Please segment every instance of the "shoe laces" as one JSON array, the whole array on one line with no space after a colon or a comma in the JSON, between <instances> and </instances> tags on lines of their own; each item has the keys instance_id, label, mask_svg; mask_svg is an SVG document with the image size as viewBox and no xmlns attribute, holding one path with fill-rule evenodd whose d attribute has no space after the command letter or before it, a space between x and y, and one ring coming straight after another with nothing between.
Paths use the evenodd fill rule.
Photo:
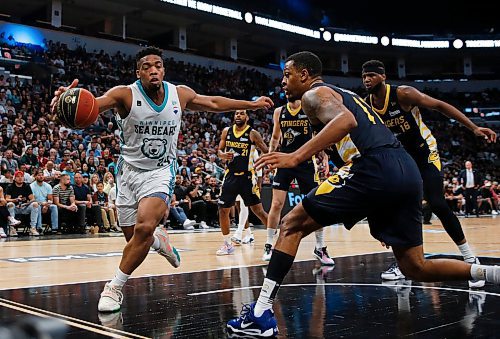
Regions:
<instances>
[{"instance_id":1,"label":"shoe laces","mask_svg":"<svg viewBox=\"0 0 500 339\"><path fill-rule=\"evenodd\" d=\"M123 294L121 290L117 288L110 285L106 285L106 287L103 292L102 295L103 296L109 297L119 302L121 302L123 298ZM118 300L115 299L118 298Z\"/></svg>"},{"instance_id":2,"label":"shoe laces","mask_svg":"<svg viewBox=\"0 0 500 339\"><path fill-rule=\"evenodd\" d=\"M249 304L243 304L242 309L240 312L240 316L239 316L238 320L243 321L247 319L250 314L252 310L251 305Z\"/></svg>"},{"instance_id":3,"label":"shoe laces","mask_svg":"<svg viewBox=\"0 0 500 339\"><path fill-rule=\"evenodd\" d=\"M390 271L394 271L399 268L398 264L399 263L395 262L391 264L388 270Z\"/></svg>"}]
</instances>

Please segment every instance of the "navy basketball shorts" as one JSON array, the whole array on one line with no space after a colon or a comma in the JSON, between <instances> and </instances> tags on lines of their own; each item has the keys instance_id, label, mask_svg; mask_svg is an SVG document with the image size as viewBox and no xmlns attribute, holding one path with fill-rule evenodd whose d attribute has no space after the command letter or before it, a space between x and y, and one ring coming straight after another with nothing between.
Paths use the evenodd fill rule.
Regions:
<instances>
[{"instance_id":1,"label":"navy basketball shorts","mask_svg":"<svg viewBox=\"0 0 500 339\"><path fill-rule=\"evenodd\" d=\"M275 189L284 191L288 191L291 183L296 178L300 189L300 193L305 195L318 186L314 164L312 160L310 160L300 164L294 168L284 168L278 169L274 178L272 186L274 190Z\"/></svg>"},{"instance_id":2,"label":"navy basketball shorts","mask_svg":"<svg viewBox=\"0 0 500 339\"><path fill-rule=\"evenodd\" d=\"M385 244L396 247L414 247L422 244L422 180L417 165L407 152L402 148L380 148L371 151L356 160L351 165L343 166L336 175L331 176L317 188L309 193L302 202L305 210L318 224L325 226L342 222L347 229L351 229L355 224L367 217L372 236Z\"/></svg>"},{"instance_id":3,"label":"navy basketball shorts","mask_svg":"<svg viewBox=\"0 0 500 339\"><path fill-rule=\"evenodd\" d=\"M251 172L245 172L240 175L231 173L227 173L224 178L218 203L219 207L224 208L229 208L233 206L239 194L243 200L243 201L246 206L252 206L261 203L260 196L260 192Z\"/></svg>"}]
</instances>

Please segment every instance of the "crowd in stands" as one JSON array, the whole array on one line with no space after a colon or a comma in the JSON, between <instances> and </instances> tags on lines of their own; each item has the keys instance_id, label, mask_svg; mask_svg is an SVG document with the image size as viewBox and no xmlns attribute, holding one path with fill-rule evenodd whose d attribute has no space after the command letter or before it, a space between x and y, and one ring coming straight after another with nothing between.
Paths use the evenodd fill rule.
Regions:
<instances>
[{"instance_id":1,"label":"crowd in stands","mask_svg":"<svg viewBox=\"0 0 500 339\"><path fill-rule=\"evenodd\" d=\"M115 204L114 173L120 150L117 126L111 111L103 113L96 123L86 130L71 130L60 125L48 111L53 89L78 77L81 84L97 96L102 94L111 87L120 84L128 84L135 80L134 60L119 53L112 56L104 52L88 53L82 48L70 51L64 44L49 42L47 51L34 51L33 55L56 72L51 84L36 78L31 81L0 75L0 158L2 195L0 199L0 222L14 226L26 215L30 216L28 231L33 235L38 234L46 223L45 232L85 232L96 226L101 231L118 230ZM179 171L176 180L175 198L172 202L171 222L175 226L191 229L195 223L204 228L218 224L216 204L224 165L217 156L217 149L222 129L232 123L232 114L221 114L185 112L178 140ZM233 71L208 68L167 59L165 63L166 79L171 82L187 84L201 93L248 99L254 96L267 95L279 106L284 103L278 79L272 79L258 71L242 67ZM498 207L498 186L495 182L500 176L498 161L499 146L484 143L464 128L429 113L430 119L427 123L437 138L447 183L453 183L466 160L471 160L493 189ZM250 112L252 126L268 141L272 128L272 111ZM474 95L474 100L498 98L498 91L492 91L490 95ZM265 170L262 184L272 184L272 173ZM335 164L330 163L330 172L336 171ZM12 234L16 230L3 227Z\"/></svg>"}]
</instances>

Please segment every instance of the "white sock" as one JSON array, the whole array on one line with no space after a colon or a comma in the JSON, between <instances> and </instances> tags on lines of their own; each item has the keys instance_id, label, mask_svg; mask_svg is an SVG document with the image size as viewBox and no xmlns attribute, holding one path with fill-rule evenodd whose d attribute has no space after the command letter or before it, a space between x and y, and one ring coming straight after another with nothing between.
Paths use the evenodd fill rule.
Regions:
<instances>
[{"instance_id":1,"label":"white sock","mask_svg":"<svg viewBox=\"0 0 500 339\"><path fill-rule=\"evenodd\" d=\"M274 235L276 231L275 229L271 228L267 228L267 237L266 244L269 244L273 245L274 243Z\"/></svg>"},{"instance_id":2,"label":"white sock","mask_svg":"<svg viewBox=\"0 0 500 339\"><path fill-rule=\"evenodd\" d=\"M246 230L247 235L249 236L253 235L253 231L252 231L251 227L248 227Z\"/></svg>"},{"instance_id":3,"label":"white sock","mask_svg":"<svg viewBox=\"0 0 500 339\"><path fill-rule=\"evenodd\" d=\"M276 282L265 277L258 299L254 308L254 315L259 318L267 310L272 309L273 298L271 300L271 295L274 289L278 287Z\"/></svg>"},{"instance_id":4,"label":"white sock","mask_svg":"<svg viewBox=\"0 0 500 339\"><path fill-rule=\"evenodd\" d=\"M324 247L325 247L324 240L324 234L323 229L320 229L315 232L316 240L316 249L320 250L321 249Z\"/></svg>"},{"instance_id":5,"label":"white sock","mask_svg":"<svg viewBox=\"0 0 500 339\"><path fill-rule=\"evenodd\" d=\"M485 280L494 284L500 284L500 266L493 266L473 264L472 263L470 272L472 279L477 280Z\"/></svg>"},{"instance_id":6,"label":"white sock","mask_svg":"<svg viewBox=\"0 0 500 339\"><path fill-rule=\"evenodd\" d=\"M118 268L116 273L113 279L111 280L110 285L121 288L126 283L130 276L124 273Z\"/></svg>"},{"instance_id":7,"label":"white sock","mask_svg":"<svg viewBox=\"0 0 500 339\"><path fill-rule=\"evenodd\" d=\"M244 204L241 200L240 203L240 210L239 215L238 230L239 234L242 234L244 228L248 218L249 214L249 208L246 206Z\"/></svg>"},{"instance_id":8,"label":"white sock","mask_svg":"<svg viewBox=\"0 0 500 339\"><path fill-rule=\"evenodd\" d=\"M465 261L469 260L467 259L471 259L475 258L475 256L468 243L466 241L464 244L460 245L458 245L458 249L459 249Z\"/></svg>"},{"instance_id":9,"label":"white sock","mask_svg":"<svg viewBox=\"0 0 500 339\"><path fill-rule=\"evenodd\" d=\"M231 242L230 238L231 238L230 234L226 235L223 235L223 239L226 244L231 244Z\"/></svg>"},{"instance_id":10,"label":"white sock","mask_svg":"<svg viewBox=\"0 0 500 339\"><path fill-rule=\"evenodd\" d=\"M160 248L160 241L158 237L154 234L153 237L154 240L152 245L150 246L155 250L159 250Z\"/></svg>"}]
</instances>

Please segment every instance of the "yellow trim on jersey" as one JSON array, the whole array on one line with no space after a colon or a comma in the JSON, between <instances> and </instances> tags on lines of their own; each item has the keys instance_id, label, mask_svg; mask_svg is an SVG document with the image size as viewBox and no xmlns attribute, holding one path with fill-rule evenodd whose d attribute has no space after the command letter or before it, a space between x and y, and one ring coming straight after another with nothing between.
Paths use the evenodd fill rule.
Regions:
<instances>
[{"instance_id":1,"label":"yellow trim on jersey","mask_svg":"<svg viewBox=\"0 0 500 339\"><path fill-rule=\"evenodd\" d=\"M435 152L437 153L438 151L437 146L437 142L435 138L430 130L425 124L423 121L418 107L414 107L411 111L413 117L419 129L420 133L422 137L425 141L431 153Z\"/></svg>"},{"instance_id":2,"label":"yellow trim on jersey","mask_svg":"<svg viewBox=\"0 0 500 339\"><path fill-rule=\"evenodd\" d=\"M371 94L370 95L370 100L372 109L377 113L381 115L385 114L387 110L390 96L390 92L391 88L389 84L386 84L386 95L384 103L384 107L380 110L374 107L373 102L373 98Z\"/></svg>"},{"instance_id":3,"label":"yellow trim on jersey","mask_svg":"<svg viewBox=\"0 0 500 339\"><path fill-rule=\"evenodd\" d=\"M335 144L337 151L342 159L345 163L350 163L355 158L360 156L360 153L350 137L349 133L341 140Z\"/></svg>"},{"instance_id":4,"label":"yellow trim on jersey","mask_svg":"<svg viewBox=\"0 0 500 339\"><path fill-rule=\"evenodd\" d=\"M286 107L289 113L293 116L297 115L297 114L301 109L301 103L298 108L293 110L293 109L290 108L290 103L288 103L287 102Z\"/></svg>"},{"instance_id":5,"label":"yellow trim on jersey","mask_svg":"<svg viewBox=\"0 0 500 339\"><path fill-rule=\"evenodd\" d=\"M339 171L331 176L320 185L316 191L314 195L319 195L326 194L332 192L335 188L339 188L345 185L347 179L353 176L349 174L352 163L345 165L339 169Z\"/></svg>"},{"instance_id":6,"label":"yellow trim on jersey","mask_svg":"<svg viewBox=\"0 0 500 339\"><path fill-rule=\"evenodd\" d=\"M241 132L237 132L236 129L236 125L233 125L233 134L234 134L236 138L240 138L250 127L249 125L242 131Z\"/></svg>"}]
</instances>

